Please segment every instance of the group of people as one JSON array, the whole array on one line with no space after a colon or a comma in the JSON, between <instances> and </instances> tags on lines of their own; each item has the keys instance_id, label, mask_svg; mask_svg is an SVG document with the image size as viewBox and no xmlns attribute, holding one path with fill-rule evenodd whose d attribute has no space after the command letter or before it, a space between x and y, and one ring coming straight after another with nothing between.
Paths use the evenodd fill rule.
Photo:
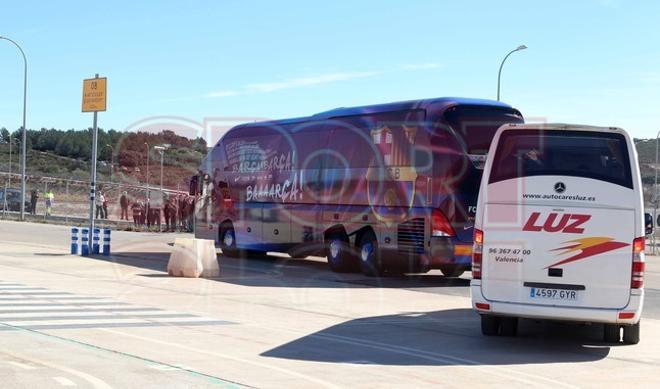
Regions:
<instances>
[{"instance_id":1,"label":"group of people","mask_svg":"<svg viewBox=\"0 0 660 389\"><path fill-rule=\"evenodd\" d=\"M45 215L48 216L52 215L52 208L54 204L54 200L55 196L52 190L47 190L45 194L45 203L46 207L45 211ZM35 215L39 197L40 197L39 190L33 189L30 194L30 214Z\"/></svg>"},{"instance_id":2,"label":"group of people","mask_svg":"<svg viewBox=\"0 0 660 389\"><path fill-rule=\"evenodd\" d=\"M163 199L162 204L151 204L148 197L145 203L141 200L137 200L130 205L133 217L133 222L135 227L144 226L151 227L152 225L162 228L162 221L164 221L164 231L192 231L194 222L193 219L195 204L195 200L193 196L185 195L170 195ZM120 200L120 204L122 208L121 216L122 220L128 220L128 215L129 201L124 192Z\"/></svg>"},{"instance_id":3,"label":"group of people","mask_svg":"<svg viewBox=\"0 0 660 389\"><path fill-rule=\"evenodd\" d=\"M123 191L119 199L119 204L121 209L120 220L129 221L129 209L131 210L134 226L138 227L142 226L163 228L164 220L164 231L192 231L194 222L193 216L195 212L195 197L190 195L178 194L165 195L162 201L151 203L148 197L145 201L138 199L132 202L127 191ZM109 219L109 195L103 191L99 191L96 197L95 208L95 219ZM43 196L45 200L45 216L51 215L55 197L52 190L47 190ZM35 215L38 202L41 194L36 188L30 192L30 213Z\"/></svg>"}]
</instances>

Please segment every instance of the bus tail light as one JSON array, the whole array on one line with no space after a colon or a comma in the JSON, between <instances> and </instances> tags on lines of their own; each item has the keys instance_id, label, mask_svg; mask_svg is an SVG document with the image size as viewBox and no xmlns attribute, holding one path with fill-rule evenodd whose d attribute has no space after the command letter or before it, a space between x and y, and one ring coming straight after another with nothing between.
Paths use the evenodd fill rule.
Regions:
<instances>
[{"instance_id":1,"label":"bus tail light","mask_svg":"<svg viewBox=\"0 0 660 389\"><path fill-rule=\"evenodd\" d=\"M433 237L451 237L455 236L455 231L446 217L439 209L433 209L431 217L431 229Z\"/></svg>"},{"instance_id":2,"label":"bus tail light","mask_svg":"<svg viewBox=\"0 0 660 389\"><path fill-rule=\"evenodd\" d=\"M480 230L476 229L474 231L474 238L472 258L472 279L481 279L482 258L483 244L484 233Z\"/></svg>"},{"instance_id":3,"label":"bus tail light","mask_svg":"<svg viewBox=\"0 0 660 389\"><path fill-rule=\"evenodd\" d=\"M645 237L637 237L633 242L632 266L631 283L631 288L636 289L642 289L644 282L645 260L644 249L645 251Z\"/></svg>"}]
</instances>

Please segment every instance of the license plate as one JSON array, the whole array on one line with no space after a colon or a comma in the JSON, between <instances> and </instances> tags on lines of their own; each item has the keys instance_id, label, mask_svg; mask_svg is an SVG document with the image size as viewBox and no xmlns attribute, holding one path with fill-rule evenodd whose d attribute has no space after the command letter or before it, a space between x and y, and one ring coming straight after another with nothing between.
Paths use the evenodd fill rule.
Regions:
<instances>
[{"instance_id":1,"label":"license plate","mask_svg":"<svg viewBox=\"0 0 660 389\"><path fill-rule=\"evenodd\" d=\"M540 288L532 287L529 294L530 298L535 299L561 300L568 301L572 301L577 300L578 296L578 290L553 289L547 288Z\"/></svg>"}]
</instances>

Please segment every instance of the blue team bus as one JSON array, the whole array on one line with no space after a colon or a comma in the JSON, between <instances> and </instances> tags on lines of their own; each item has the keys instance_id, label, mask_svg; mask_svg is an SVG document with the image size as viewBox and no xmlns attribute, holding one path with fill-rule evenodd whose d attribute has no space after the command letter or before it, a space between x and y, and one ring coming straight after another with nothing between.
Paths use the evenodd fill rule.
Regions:
<instances>
[{"instance_id":1,"label":"blue team bus","mask_svg":"<svg viewBox=\"0 0 660 389\"><path fill-rule=\"evenodd\" d=\"M435 98L330 110L307 117L243 124L230 129L211 150L202 165L191 191L198 196L196 237L214 240L226 255L262 254L268 251L285 252L295 256L324 255L333 271L361 270L364 274L373 276L440 269L445 276L456 277L470 268L474 216L480 181L487 151L496 130L504 123L524 123L519 111L504 103L489 100L462 98Z\"/></svg>"}]
</instances>

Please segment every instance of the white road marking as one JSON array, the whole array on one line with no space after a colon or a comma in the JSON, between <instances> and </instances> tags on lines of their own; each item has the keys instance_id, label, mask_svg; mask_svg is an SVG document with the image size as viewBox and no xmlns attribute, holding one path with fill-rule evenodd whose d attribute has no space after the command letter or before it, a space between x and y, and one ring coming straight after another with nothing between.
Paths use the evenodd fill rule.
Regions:
<instances>
[{"instance_id":1,"label":"white road marking","mask_svg":"<svg viewBox=\"0 0 660 389\"><path fill-rule=\"evenodd\" d=\"M86 381L91 384L93 388L98 389L112 389L112 387L102 380L90 374L86 373L64 366L51 362L15 355L11 353L5 352L6 355L12 356L18 359L26 360L38 365L42 365L47 367L61 371L80 378Z\"/></svg>"},{"instance_id":2,"label":"white road marking","mask_svg":"<svg viewBox=\"0 0 660 389\"><path fill-rule=\"evenodd\" d=\"M64 386L76 386L76 384L72 381L64 377L58 376L52 378L61 385Z\"/></svg>"},{"instance_id":3,"label":"white road marking","mask_svg":"<svg viewBox=\"0 0 660 389\"><path fill-rule=\"evenodd\" d=\"M36 369L36 367L19 362L13 361L8 361L8 363L14 366L21 368L25 370L32 370Z\"/></svg>"},{"instance_id":4,"label":"white road marking","mask_svg":"<svg viewBox=\"0 0 660 389\"><path fill-rule=\"evenodd\" d=\"M311 382L314 382L324 387L333 388L339 388L340 386L315 377L303 374L296 371L273 365L243 358L232 355L215 352L212 352L196 348L152 338L131 334L120 331L108 329L99 329L99 330L118 335L137 339L158 344L164 345L211 356L223 358L256 366L266 369L274 370L292 376L304 379Z\"/></svg>"}]
</instances>

